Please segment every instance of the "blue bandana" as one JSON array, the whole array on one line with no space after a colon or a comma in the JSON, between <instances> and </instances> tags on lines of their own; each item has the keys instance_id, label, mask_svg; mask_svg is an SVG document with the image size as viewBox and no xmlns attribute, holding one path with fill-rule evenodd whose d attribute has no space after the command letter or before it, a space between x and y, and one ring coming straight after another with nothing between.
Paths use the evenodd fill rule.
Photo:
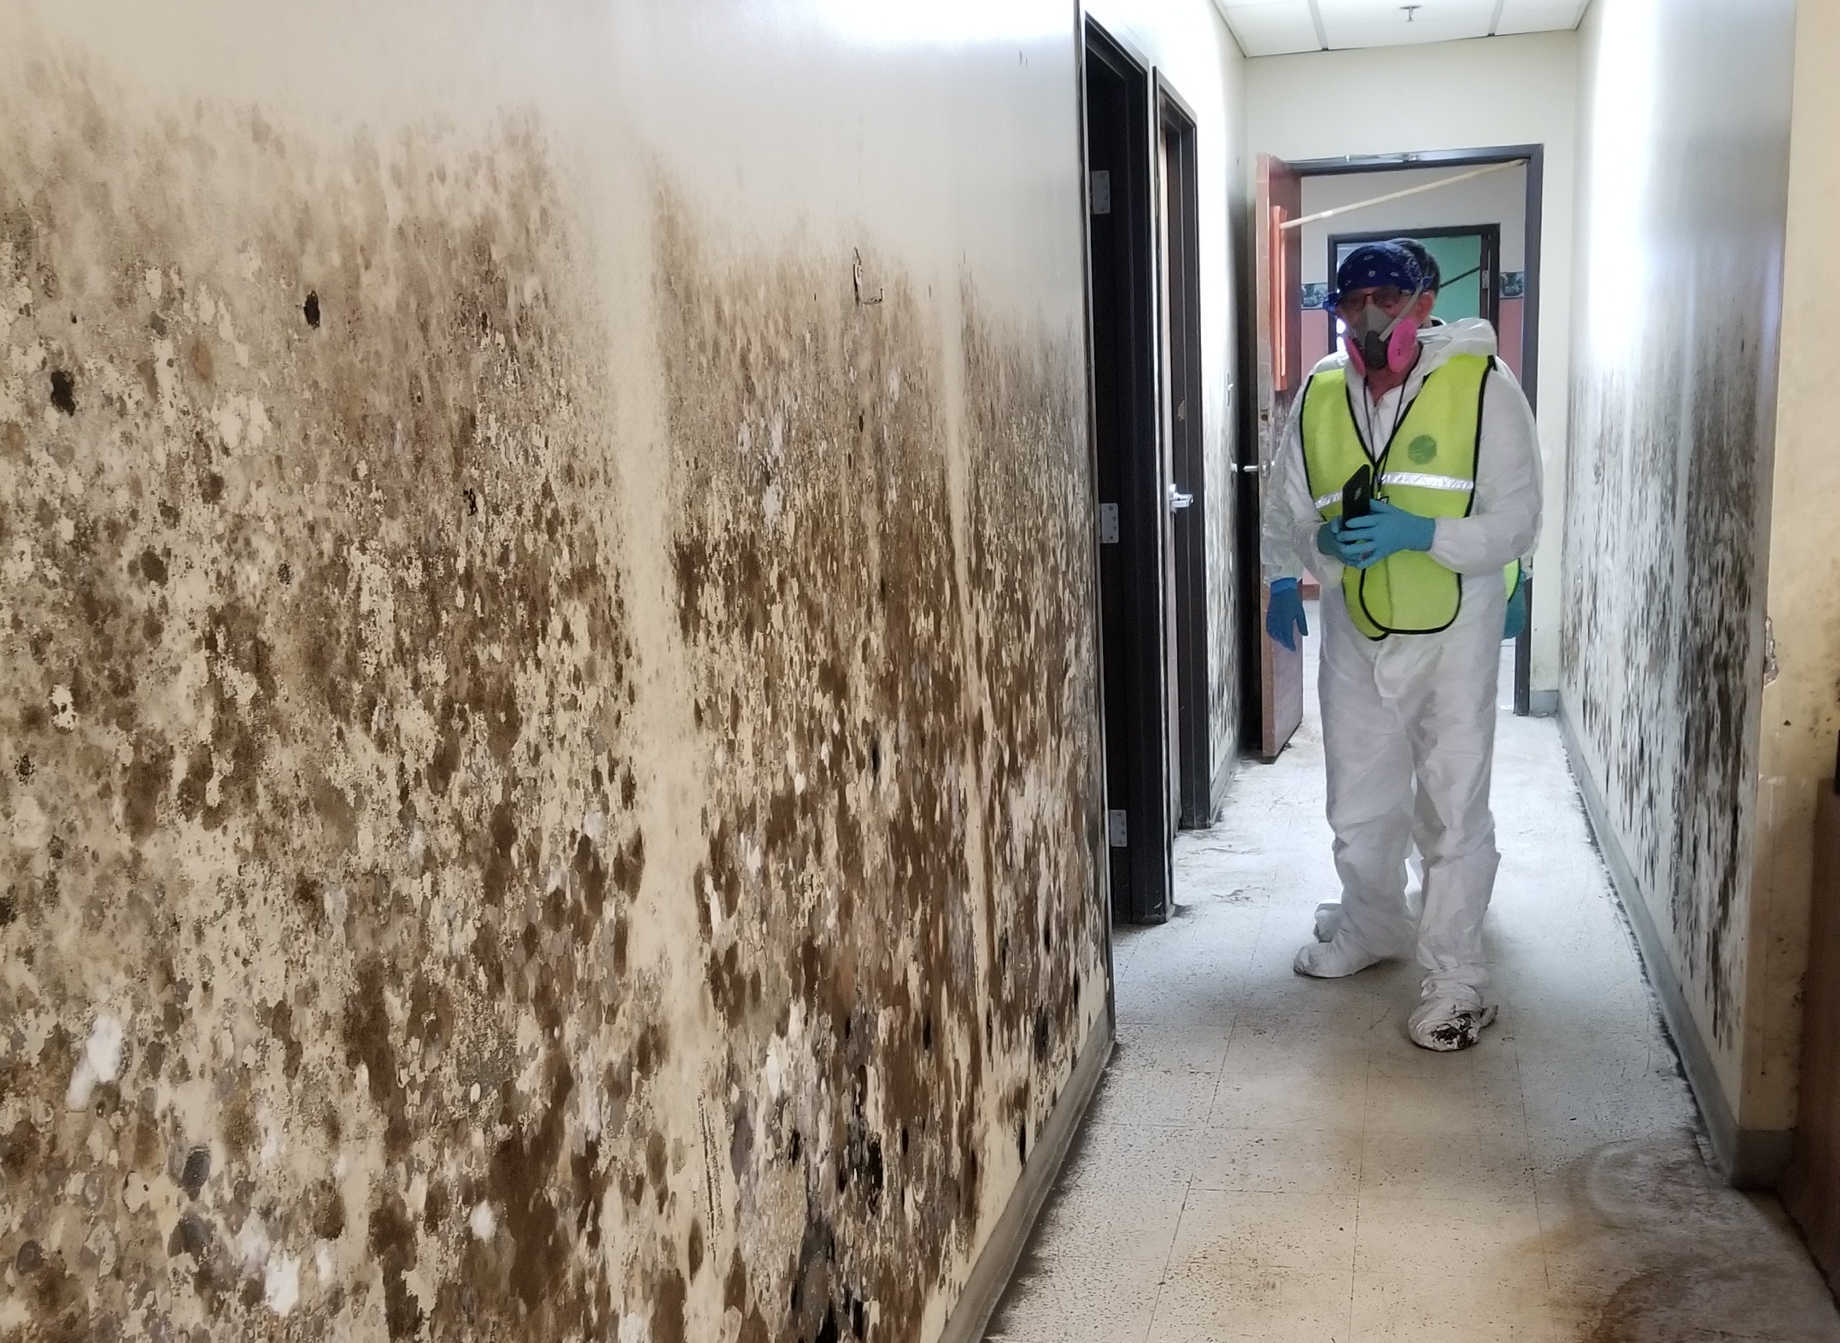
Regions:
<instances>
[{"instance_id":1,"label":"blue bandana","mask_svg":"<svg viewBox=\"0 0 1840 1343\"><path fill-rule=\"evenodd\" d=\"M1392 242L1362 244L1349 254L1338 269L1335 287L1324 297L1325 308L1336 308L1343 294L1360 289L1391 286L1411 294L1422 286L1422 276L1415 258L1404 248Z\"/></svg>"}]
</instances>

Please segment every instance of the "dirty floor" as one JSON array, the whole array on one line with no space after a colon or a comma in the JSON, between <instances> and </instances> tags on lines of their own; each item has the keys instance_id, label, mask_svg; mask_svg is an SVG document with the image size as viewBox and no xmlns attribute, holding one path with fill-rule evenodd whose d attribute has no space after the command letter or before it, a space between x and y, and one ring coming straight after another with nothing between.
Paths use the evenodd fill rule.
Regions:
<instances>
[{"instance_id":1,"label":"dirty floor","mask_svg":"<svg viewBox=\"0 0 1840 1343\"><path fill-rule=\"evenodd\" d=\"M1402 1034L1417 982L1413 967L1393 964L1334 984L1295 978L1290 964L1319 900L1335 897L1311 670L1306 724L1279 763L1244 767L1217 828L1180 837L1175 855L1180 914L1165 926L1117 933L1118 1046L1109 1072L988 1338L1016 1343L1349 1343L1709 1343L1713 1340L1840 1341L1840 1316L1774 1200L1732 1192L1706 1167L1695 1111L1589 835L1553 720L1500 720L1494 802L1503 857L1490 927L1503 1016L1474 1051L1441 1057L1415 1050Z\"/></svg>"}]
</instances>

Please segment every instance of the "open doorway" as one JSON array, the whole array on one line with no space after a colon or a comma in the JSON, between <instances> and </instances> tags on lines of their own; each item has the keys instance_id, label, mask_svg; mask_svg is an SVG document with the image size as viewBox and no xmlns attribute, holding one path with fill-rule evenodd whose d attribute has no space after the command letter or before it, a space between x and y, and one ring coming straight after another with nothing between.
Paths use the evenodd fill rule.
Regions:
<instances>
[{"instance_id":1,"label":"open doorway","mask_svg":"<svg viewBox=\"0 0 1840 1343\"><path fill-rule=\"evenodd\" d=\"M1156 256L1153 244L1152 118L1149 69L1095 23L1086 28L1085 87L1089 268L1095 487L1099 513L1100 654L1104 709L1109 874L1114 918L1154 924L1169 918L1171 885L1170 848L1174 812L1170 788L1166 625L1167 476L1160 459L1159 400L1156 384Z\"/></svg>"}]
</instances>

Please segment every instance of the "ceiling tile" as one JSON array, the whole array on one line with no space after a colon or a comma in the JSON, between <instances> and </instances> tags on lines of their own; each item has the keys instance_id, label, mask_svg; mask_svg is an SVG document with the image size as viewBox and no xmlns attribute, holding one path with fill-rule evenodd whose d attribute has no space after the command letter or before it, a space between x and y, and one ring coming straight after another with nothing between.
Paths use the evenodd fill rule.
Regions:
<instances>
[{"instance_id":1,"label":"ceiling tile","mask_svg":"<svg viewBox=\"0 0 1840 1343\"><path fill-rule=\"evenodd\" d=\"M1319 0L1319 7L1331 48L1356 48L1445 41L1487 36L1495 7L1494 0L1421 0L1408 16L1403 0Z\"/></svg>"},{"instance_id":2,"label":"ceiling tile","mask_svg":"<svg viewBox=\"0 0 1840 1343\"><path fill-rule=\"evenodd\" d=\"M1586 5L1583 0L1506 0L1497 33L1502 35L1574 29L1581 19Z\"/></svg>"},{"instance_id":3,"label":"ceiling tile","mask_svg":"<svg viewBox=\"0 0 1840 1343\"><path fill-rule=\"evenodd\" d=\"M1225 10L1226 19L1245 56L1254 57L1320 50L1320 44L1307 0L1259 0L1253 3L1238 3L1228 0Z\"/></svg>"}]
</instances>

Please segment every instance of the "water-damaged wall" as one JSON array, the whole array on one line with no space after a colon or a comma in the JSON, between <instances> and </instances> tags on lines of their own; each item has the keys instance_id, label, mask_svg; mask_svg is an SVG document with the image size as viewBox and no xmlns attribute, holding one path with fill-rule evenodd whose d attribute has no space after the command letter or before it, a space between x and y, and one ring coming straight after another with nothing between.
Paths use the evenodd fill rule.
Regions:
<instances>
[{"instance_id":1,"label":"water-damaged wall","mask_svg":"<svg viewBox=\"0 0 1840 1343\"><path fill-rule=\"evenodd\" d=\"M1591 773L1723 1086L1730 1111L1747 1127L1781 1127L1781 1116L1750 1116L1741 1109L1759 698L1765 674L1762 607L1784 230L1793 8L1786 0L1743 7L1598 0L1584 30L1586 190L1581 194L1563 625L1564 704Z\"/></svg>"},{"instance_id":2,"label":"water-damaged wall","mask_svg":"<svg viewBox=\"0 0 1840 1343\"><path fill-rule=\"evenodd\" d=\"M876 18L857 5L526 7L282 6L195 0L144 13L93 0L4 0L0 16L0 777L0 1336L27 1338L921 1339L936 1336L1106 1004L1100 777L1083 360L1075 34L1062 4Z\"/></svg>"}]
</instances>

